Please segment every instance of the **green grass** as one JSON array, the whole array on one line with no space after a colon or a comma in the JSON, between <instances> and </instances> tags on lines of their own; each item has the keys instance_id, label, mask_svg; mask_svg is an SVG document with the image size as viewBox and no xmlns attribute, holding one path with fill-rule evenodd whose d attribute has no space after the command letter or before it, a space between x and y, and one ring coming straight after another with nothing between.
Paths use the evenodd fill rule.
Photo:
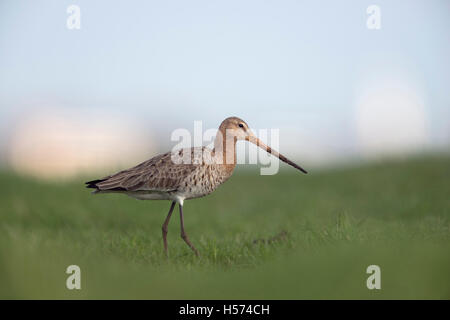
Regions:
<instances>
[{"instance_id":1,"label":"green grass","mask_svg":"<svg viewBox=\"0 0 450 320\"><path fill-rule=\"evenodd\" d=\"M49 183L18 176L8 172L0 173L0 298L63 298L208 299L351 299L356 298L369 299L389 298L411 299L450 299L450 159L446 156L430 156L402 161L390 161L357 167L317 171L304 176L289 167L276 176L259 176L256 166L248 171L238 170L230 180L208 197L184 202L185 226L191 240L201 253L201 258L196 258L180 237L178 212L172 216L168 236L170 256L167 261L164 257L160 230L170 204L166 201L140 201L121 195L91 195L83 186L82 179L68 183ZM82 290L66 290L66 267L72 264L80 265L82 275ZM368 290L366 286L366 267L373 264L381 266L382 290Z\"/></svg>"}]
</instances>

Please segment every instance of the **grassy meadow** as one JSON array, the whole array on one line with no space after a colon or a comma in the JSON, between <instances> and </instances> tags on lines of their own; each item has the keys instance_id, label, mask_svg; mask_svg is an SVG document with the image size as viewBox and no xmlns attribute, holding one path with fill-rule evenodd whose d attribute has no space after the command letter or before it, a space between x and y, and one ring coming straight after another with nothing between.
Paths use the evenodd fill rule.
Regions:
<instances>
[{"instance_id":1,"label":"grassy meadow","mask_svg":"<svg viewBox=\"0 0 450 320\"><path fill-rule=\"evenodd\" d=\"M280 174L260 177L258 167L236 171L231 179L210 196L185 202L184 210L186 231L202 256L197 259L180 237L178 209L174 212L169 228L169 259L164 258L161 227L170 205L169 201L139 201L123 195L91 195L82 183L96 175L68 182L45 182L0 171L0 299L301 299L450 299L450 157L439 155L381 162L345 168L313 170L306 176L283 164ZM81 290L66 290L66 267L73 264L81 267ZM366 268L370 265L379 265L381 269L381 290L368 290Z\"/></svg>"}]
</instances>

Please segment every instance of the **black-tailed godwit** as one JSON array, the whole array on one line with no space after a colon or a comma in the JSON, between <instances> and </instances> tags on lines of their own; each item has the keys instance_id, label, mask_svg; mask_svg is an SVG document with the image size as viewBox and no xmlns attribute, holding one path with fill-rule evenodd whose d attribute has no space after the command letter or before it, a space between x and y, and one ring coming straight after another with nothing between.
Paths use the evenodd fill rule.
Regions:
<instances>
[{"instance_id":1,"label":"black-tailed godwit","mask_svg":"<svg viewBox=\"0 0 450 320\"><path fill-rule=\"evenodd\" d=\"M168 254L167 236L169 220L177 202L179 206L181 229L181 237L198 256L198 251L190 241L184 229L183 210L184 200L202 197L211 193L231 176L236 164L236 141L245 140L257 145L264 150L304 173L308 173L302 168L260 141L252 132L244 121L236 117L231 117L224 120L220 126L214 142L214 149L204 147L188 148L162 154L154 157L134 167L119 172L101 179L86 182L88 188L97 189L92 193L108 193L112 192L121 193L143 200L168 200L172 201L168 214L162 226L162 231L165 254Z\"/></svg>"}]
</instances>

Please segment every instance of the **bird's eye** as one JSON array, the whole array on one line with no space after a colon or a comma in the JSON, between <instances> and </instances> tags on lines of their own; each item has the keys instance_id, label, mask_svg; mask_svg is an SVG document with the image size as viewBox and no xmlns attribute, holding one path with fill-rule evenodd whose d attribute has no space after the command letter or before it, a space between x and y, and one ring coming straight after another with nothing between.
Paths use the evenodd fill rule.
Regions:
<instances>
[{"instance_id":1,"label":"bird's eye","mask_svg":"<svg viewBox=\"0 0 450 320\"><path fill-rule=\"evenodd\" d=\"M245 126L241 123L240 122L238 126L241 128L243 128Z\"/></svg>"}]
</instances>

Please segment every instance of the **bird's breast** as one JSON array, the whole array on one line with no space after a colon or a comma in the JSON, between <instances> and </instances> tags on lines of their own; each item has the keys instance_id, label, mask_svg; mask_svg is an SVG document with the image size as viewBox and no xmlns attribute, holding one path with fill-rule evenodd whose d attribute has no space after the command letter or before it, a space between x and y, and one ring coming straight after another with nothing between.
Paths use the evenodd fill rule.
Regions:
<instances>
[{"instance_id":1,"label":"bird's breast","mask_svg":"<svg viewBox=\"0 0 450 320\"><path fill-rule=\"evenodd\" d=\"M200 165L189 175L182 179L180 188L177 191L183 194L187 199L201 197L210 194L229 178L233 172L234 166L215 164L210 164L206 165Z\"/></svg>"}]
</instances>

